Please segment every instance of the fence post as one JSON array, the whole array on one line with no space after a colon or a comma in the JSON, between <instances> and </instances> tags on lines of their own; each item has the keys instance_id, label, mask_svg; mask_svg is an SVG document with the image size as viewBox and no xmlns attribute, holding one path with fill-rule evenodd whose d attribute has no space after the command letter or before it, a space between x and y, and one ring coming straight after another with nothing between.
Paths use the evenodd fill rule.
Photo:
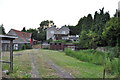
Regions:
<instances>
[{"instance_id":1,"label":"fence post","mask_svg":"<svg viewBox=\"0 0 120 80\"><path fill-rule=\"evenodd\" d=\"M14 71L13 70L13 40L10 40L10 72Z\"/></svg>"},{"instance_id":2,"label":"fence post","mask_svg":"<svg viewBox=\"0 0 120 80\"><path fill-rule=\"evenodd\" d=\"M0 40L0 61L2 58L2 41L1 43L2 39L1 37ZM0 79L2 79L2 62L0 62Z\"/></svg>"},{"instance_id":3,"label":"fence post","mask_svg":"<svg viewBox=\"0 0 120 80\"><path fill-rule=\"evenodd\" d=\"M103 80L105 80L105 69L104 67L103 74Z\"/></svg>"}]
</instances>

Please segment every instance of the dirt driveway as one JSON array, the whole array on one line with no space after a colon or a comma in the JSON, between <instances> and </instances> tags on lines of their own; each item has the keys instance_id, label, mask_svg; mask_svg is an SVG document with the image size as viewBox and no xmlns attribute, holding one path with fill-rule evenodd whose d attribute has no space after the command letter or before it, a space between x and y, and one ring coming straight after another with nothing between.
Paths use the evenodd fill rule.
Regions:
<instances>
[{"instance_id":1,"label":"dirt driveway","mask_svg":"<svg viewBox=\"0 0 120 80\"><path fill-rule=\"evenodd\" d=\"M31 72L32 78L42 78L42 73L43 73L45 72L41 71L43 68L40 66L44 66L44 69L47 69L45 70L50 69L53 70L51 72L55 74L55 76L56 74L58 78L73 78L72 74L68 72L64 69L53 62L50 58L45 56L46 55L42 55L45 53L41 53L40 50L36 50L38 49L34 50L36 52L31 52L30 55L32 60L31 61L31 65L32 69ZM54 77L51 73L51 75L49 74L50 77L52 75L53 77L54 79ZM41 58L47 58L45 59L40 59ZM43 63L45 64L40 64ZM38 61L39 60L39 63Z\"/></svg>"}]
</instances>

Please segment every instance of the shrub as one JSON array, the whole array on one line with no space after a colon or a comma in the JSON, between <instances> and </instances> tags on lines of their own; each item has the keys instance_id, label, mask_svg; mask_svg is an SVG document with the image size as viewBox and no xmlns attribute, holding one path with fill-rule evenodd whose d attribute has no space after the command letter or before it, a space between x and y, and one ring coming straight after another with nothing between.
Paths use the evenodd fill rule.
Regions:
<instances>
[{"instance_id":1,"label":"shrub","mask_svg":"<svg viewBox=\"0 0 120 80\"><path fill-rule=\"evenodd\" d=\"M119 66L120 68L118 61L118 59L114 59L113 61L112 59L111 66L113 75L114 74L118 74L118 76L120 72L119 71Z\"/></svg>"},{"instance_id":2,"label":"shrub","mask_svg":"<svg viewBox=\"0 0 120 80\"><path fill-rule=\"evenodd\" d=\"M25 44L22 46L22 50L28 49L32 49L31 45L27 44Z\"/></svg>"},{"instance_id":3,"label":"shrub","mask_svg":"<svg viewBox=\"0 0 120 80\"><path fill-rule=\"evenodd\" d=\"M102 52L90 49L86 50L74 51L70 49L65 49L66 56L67 55L73 57L81 61L92 63L98 65L103 65L107 73L114 74L118 74L120 77L120 63L119 58L117 58L113 57L113 54L107 53ZM111 58L112 56L112 60Z\"/></svg>"},{"instance_id":4,"label":"shrub","mask_svg":"<svg viewBox=\"0 0 120 80\"><path fill-rule=\"evenodd\" d=\"M111 62L109 58L106 60L105 67L105 69L107 73L112 73L112 71Z\"/></svg>"},{"instance_id":5,"label":"shrub","mask_svg":"<svg viewBox=\"0 0 120 80\"><path fill-rule=\"evenodd\" d=\"M73 57L82 61L88 62L100 65L103 65L104 59L103 53L101 52L100 52L93 50L89 49L87 50L73 51L70 49L65 49L66 56L67 55Z\"/></svg>"}]
</instances>

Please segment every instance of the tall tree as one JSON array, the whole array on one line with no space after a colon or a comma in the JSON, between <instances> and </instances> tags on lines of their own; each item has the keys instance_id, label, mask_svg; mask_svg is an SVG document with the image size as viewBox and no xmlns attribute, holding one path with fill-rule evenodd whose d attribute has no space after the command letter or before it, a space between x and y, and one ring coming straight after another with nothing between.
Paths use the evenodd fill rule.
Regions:
<instances>
[{"instance_id":1,"label":"tall tree","mask_svg":"<svg viewBox=\"0 0 120 80\"><path fill-rule=\"evenodd\" d=\"M48 27L55 26L53 21L49 20L51 21L47 20L46 21L42 21L39 25L41 26L37 28L38 30L37 39L41 41L45 41L46 39L46 30Z\"/></svg>"},{"instance_id":2,"label":"tall tree","mask_svg":"<svg viewBox=\"0 0 120 80\"><path fill-rule=\"evenodd\" d=\"M87 31L90 31L93 24L93 19L91 14L88 14L85 21L84 26L86 26L81 29L83 29ZM84 28L85 28L86 29L84 29Z\"/></svg>"},{"instance_id":3,"label":"tall tree","mask_svg":"<svg viewBox=\"0 0 120 80\"><path fill-rule=\"evenodd\" d=\"M80 44L82 48L89 48L89 38L87 34L87 32L88 31L82 30L80 34Z\"/></svg>"},{"instance_id":4,"label":"tall tree","mask_svg":"<svg viewBox=\"0 0 120 80\"><path fill-rule=\"evenodd\" d=\"M103 46L105 42L104 41L102 38L102 34L103 30L105 27L106 22L110 20L110 17L109 12L104 12L104 8L100 9L100 10L99 14L96 10L94 17L94 23L92 27L92 31L96 33L97 33L97 37L96 37L98 41L98 44L96 45L101 46Z\"/></svg>"},{"instance_id":5,"label":"tall tree","mask_svg":"<svg viewBox=\"0 0 120 80\"><path fill-rule=\"evenodd\" d=\"M110 21L107 22L105 26L104 30L102 34L104 39L106 40L108 45L111 46L116 46L118 43L120 47L120 23L118 23L118 18L111 18Z\"/></svg>"},{"instance_id":6,"label":"tall tree","mask_svg":"<svg viewBox=\"0 0 120 80\"><path fill-rule=\"evenodd\" d=\"M0 27L0 34L6 34L5 31L4 26L3 28L3 24L1 24Z\"/></svg>"},{"instance_id":7,"label":"tall tree","mask_svg":"<svg viewBox=\"0 0 120 80\"><path fill-rule=\"evenodd\" d=\"M110 17L109 12L104 12L104 8L100 9L100 12L98 12L96 11L94 15L94 19L93 19L91 14L88 14L87 17L85 16L79 20L78 24L76 25L80 27L81 27L80 38L80 43L82 46L84 42L84 47L95 48L97 46L101 46L105 45L105 41L102 36L103 28L104 30L105 26L106 22L110 20Z\"/></svg>"},{"instance_id":8,"label":"tall tree","mask_svg":"<svg viewBox=\"0 0 120 80\"><path fill-rule=\"evenodd\" d=\"M46 30L41 27L39 27L38 30L38 35L37 36L38 40L43 41L47 40L46 39Z\"/></svg>"},{"instance_id":9,"label":"tall tree","mask_svg":"<svg viewBox=\"0 0 120 80\"><path fill-rule=\"evenodd\" d=\"M101 10L100 8L100 12L99 14L96 10L94 17L94 24L92 28L93 32L94 31L99 35L101 35L105 26L106 22L109 21L110 17L109 12L104 13L104 8L102 8Z\"/></svg>"},{"instance_id":10,"label":"tall tree","mask_svg":"<svg viewBox=\"0 0 120 80\"><path fill-rule=\"evenodd\" d=\"M78 26L74 26L69 25L65 27L68 27L70 29L70 33L68 34L73 35L78 35L80 32L80 30Z\"/></svg>"},{"instance_id":11,"label":"tall tree","mask_svg":"<svg viewBox=\"0 0 120 80\"><path fill-rule=\"evenodd\" d=\"M26 32L26 28L24 26L22 30L21 29L22 32Z\"/></svg>"},{"instance_id":12,"label":"tall tree","mask_svg":"<svg viewBox=\"0 0 120 80\"><path fill-rule=\"evenodd\" d=\"M49 27L54 26L54 22L52 20L48 21L50 20L46 20L44 21L43 21L39 24L41 28L45 29Z\"/></svg>"},{"instance_id":13,"label":"tall tree","mask_svg":"<svg viewBox=\"0 0 120 80\"><path fill-rule=\"evenodd\" d=\"M31 29L31 28L26 31L27 32L32 33L32 39L38 40L37 35L38 35L38 31L35 29Z\"/></svg>"},{"instance_id":14,"label":"tall tree","mask_svg":"<svg viewBox=\"0 0 120 80\"><path fill-rule=\"evenodd\" d=\"M87 17L85 16L79 20L77 26L76 24L77 30L79 30L81 33L81 30L85 30L85 31L89 32L89 29L90 31L93 24L93 19L91 14L88 14Z\"/></svg>"}]
</instances>

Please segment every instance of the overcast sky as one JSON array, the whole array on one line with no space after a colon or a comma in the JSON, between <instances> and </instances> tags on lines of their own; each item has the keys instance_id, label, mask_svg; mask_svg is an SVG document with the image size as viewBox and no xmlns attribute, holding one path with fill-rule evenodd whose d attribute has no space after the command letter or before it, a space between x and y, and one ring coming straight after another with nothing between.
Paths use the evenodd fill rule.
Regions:
<instances>
[{"instance_id":1,"label":"overcast sky","mask_svg":"<svg viewBox=\"0 0 120 80\"><path fill-rule=\"evenodd\" d=\"M3 24L5 28L6 32L8 32L11 28L15 29L20 30L24 27L28 28L26 29L33 28L38 28L41 21L46 20L53 20L56 26L59 27L60 27L66 24L67 25L76 25L79 19L84 16L88 16L86 15L90 13L93 15L94 15L94 12L97 11L103 7L105 8L105 11L109 11L111 18L115 13L115 12L118 7L118 1L120 1L120 0L0 0L0 24Z\"/></svg>"}]
</instances>

